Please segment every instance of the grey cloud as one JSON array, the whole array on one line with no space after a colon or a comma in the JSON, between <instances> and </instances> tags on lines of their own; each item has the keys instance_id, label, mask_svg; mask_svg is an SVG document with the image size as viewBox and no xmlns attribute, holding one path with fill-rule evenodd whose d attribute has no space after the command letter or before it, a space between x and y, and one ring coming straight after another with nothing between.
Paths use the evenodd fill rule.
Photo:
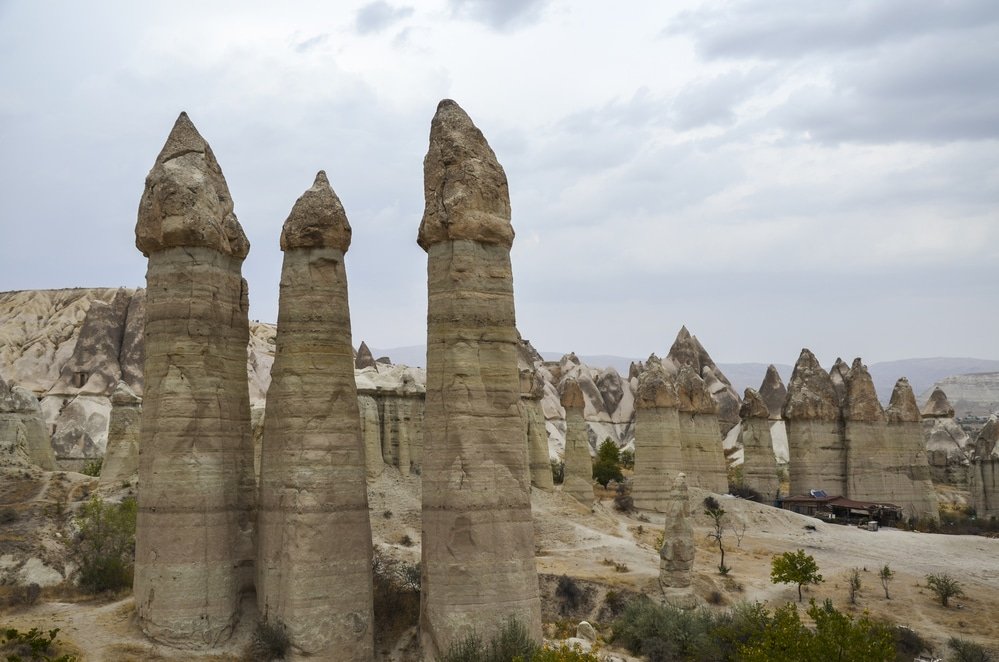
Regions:
<instances>
[{"instance_id":1,"label":"grey cloud","mask_svg":"<svg viewBox=\"0 0 999 662\"><path fill-rule=\"evenodd\" d=\"M324 43L327 41L330 35L326 33L323 33L296 43L293 47L296 52L302 53L307 52Z\"/></svg>"},{"instance_id":2,"label":"grey cloud","mask_svg":"<svg viewBox=\"0 0 999 662\"><path fill-rule=\"evenodd\" d=\"M902 0L829 2L825 3L784 0L765 2L745 0L682 13L663 31L665 35L688 35L694 40L698 53L705 58L736 58L791 59L811 54L834 53L870 48L890 42L910 39L925 34L978 28L999 23L999 4L989 0L959 0L943 3Z\"/></svg>"},{"instance_id":3,"label":"grey cloud","mask_svg":"<svg viewBox=\"0 0 999 662\"><path fill-rule=\"evenodd\" d=\"M707 79L698 80L682 89L671 104L672 125L679 130L687 130L707 125L729 126L737 122L736 106L757 92L759 86L767 80L770 70L759 66L747 72L733 71Z\"/></svg>"},{"instance_id":4,"label":"grey cloud","mask_svg":"<svg viewBox=\"0 0 999 662\"><path fill-rule=\"evenodd\" d=\"M414 11L412 7L395 7L382 0L378 0L362 7L357 13L355 21L356 28L359 33L364 34L379 32L392 25L412 15Z\"/></svg>"},{"instance_id":5,"label":"grey cloud","mask_svg":"<svg viewBox=\"0 0 999 662\"><path fill-rule=\"evenodd\" d=\"M497 31L507 31L519 28L531 23L538 19L549 0L449 0L451 11L454 16L475 20Z\"/></svg>"}]
</instances>

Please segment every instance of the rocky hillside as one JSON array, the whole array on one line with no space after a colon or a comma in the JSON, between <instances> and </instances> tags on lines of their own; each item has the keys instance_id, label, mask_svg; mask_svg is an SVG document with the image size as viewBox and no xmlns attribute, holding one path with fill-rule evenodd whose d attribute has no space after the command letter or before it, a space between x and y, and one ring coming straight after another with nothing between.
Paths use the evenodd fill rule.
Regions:
<instances>
[{"instance_id":1,"label":"rocky hillside","mask_svg":"<svg viewBox=\"0 0 999 662\"><path fill-rule=\"evenodd\" d=\"M991 414L999 412L999 372L984 372L978 373L949 376L938 381L927 392L923 394L922 399L927 399L934 388L940 388L946 393L955 411L955 416L959 418L972 417L987 417Z\"/></svg>"}]
</instances>

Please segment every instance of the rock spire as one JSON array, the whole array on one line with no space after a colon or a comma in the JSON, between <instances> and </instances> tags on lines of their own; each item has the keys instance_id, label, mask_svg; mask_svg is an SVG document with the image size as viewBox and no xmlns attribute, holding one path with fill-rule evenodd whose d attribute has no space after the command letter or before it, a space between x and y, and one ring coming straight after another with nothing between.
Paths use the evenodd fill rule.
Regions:
<instances>
[{"instance_id":1,"label":"rock spire","mask_svg":"<svg viewBox=\"0 0 999 662\"><path fill-rule=\"evenodd\" d=\"M587 506L591 505L594 499L592 475L592 466L588 430L584 417L585 397L577 381L568 378L564 384L560 402L565 411L566 427L566 435L564 461L564 475L562 491Z\"/></svg>"},{"instance_id":2,"label":"rock spire","mask_svg":"<svg viewBox=\"0 0 999 662\"><path fill-rule=\"evenodd\" d=\"M134 592L139 625L153 639L188 648L214 647L230 636L238 618L241 592L253 588L254 475L247 374L248 292L240 268L250 246L236 218L227 185L212 151L185 114L181 114L147 177L136 224L136 247L148 257L145 332L145 355Z\"/></svg>"},{"instance_id":3,"label":"rock spire","mask_svg":"<svg viewBox=\"0 0 999 662\"><path fill-rule=\"evenodd\" d=\"M825 490L830 495L846 494L846 453L840 429L839 399L829 374L821 366L812 352L805 347L801 353L792 373L782 414L786 426L790 464L790 491L792 495L808 494L813 489Z\"/></svg>"},{"instance_id":4,"label":"rock spire","mask_svg":"<svg viewBox=\"0 0 999 662\"><path fill-rule=\"evenodd\" d=\"M651 363L639 376L636 398L635 439L635 459L632 495L636 508L663 512L668 506L667 493L682 468L682 458L677 388L673 380L668 376L660 363Z\"/></svg>"},{"instance_id":5,"label":"rock spire","mask_svg":"<svg viewBox=\"0 0 999 662\"><path fill-rule=\"evenodd\" d=\"M743 397L743 403L740 410L741 426L739 441L744 451L744 461L742 467L742 477L745 485L762 495L765 503L770 503L776 498L779 485L779 481L770 425L770 412L760 393L751 388L746 388Z\"/></svg>"},{"instance_id":6,"label":"rock spire","mask_svg":"<svg viewBox=\"0 0 999 662\"><path fill-rule=\"evenodd\" d=\"M443 100L433 118L424 170L426 206L417 241L428 254L428 322L427 379L422 477L422 590L420 631L424 657L431 659L445 652L452 642L473 632L487 640L508 617L519 620L533 639L541 640L541 618L528 478L528 450L518 409L520 394L517 356L519 343L515 320L510 249L514 237L506 175L479 129L454 101Z\"/></svg>"},{"instance_id":7,"label":"rock spire","mask_svg":"<svg viewBox=\"0 0 999 662\"><path fill-rule=\"evenodd\" d=\"M782 410L787 396L787 390L776 367L771 363L767 369L765 376L758 391L760 396L766 405L770 414L770 419L780 419Z\"/></svg>"},{"instance_id":8,"label":"rock spire","mask_svg":"<svg viewBox=\"0 0 999 662\"><path fill-rule=\"evenodd\" d=\"M369 660L373 659L372 542L366 495L366 469L355 378L344 254L349 247L351 232L347 217L324 172L319 172L313 185L297 200L282 229L281 244L284 256L281 281L275 355L266 402L260 476L257 559L257 603L261 618L285 628L294 647L306 654L327 659Z\"/></svg>"}]
</instances>

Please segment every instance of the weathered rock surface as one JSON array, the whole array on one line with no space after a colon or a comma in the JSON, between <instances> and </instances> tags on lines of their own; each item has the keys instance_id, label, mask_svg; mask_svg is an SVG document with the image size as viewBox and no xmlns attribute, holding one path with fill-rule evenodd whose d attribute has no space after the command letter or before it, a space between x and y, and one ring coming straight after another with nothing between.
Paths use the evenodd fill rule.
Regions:
<instances>
[{"instance_id":1,"label":"weathered rock surface","mask_svg":"<svg viewBox=\"0 0 999 662\"><path fill-rule=\"evenodd\" d=\"M276 352L267 399L262 448L257 533L257 602L261 618L285 628L293 646L306 654L327 659L372 660L373 652L372 542L366 491L366 469L356 386L344 255L350 244L351 231L344 210L322 170L311 187L298 199L283 227L280 246L284 252L280 291Z\"/></svg>"},{"instance_id":2,"label":"weathered rock surface","mask_svg":"<svg viewBox=\"0 0 999 662\"><path fill-rule=\"evenodd\" d=\"M744 392L740 414L742 420L739 442L743 449L744 457L742 468L742 477L744 484L760 493L764 498L764 503L770 503L776 498L779 487L776 458L774 453L771 429L770 413L761 395L753 389L747 388Z\"/></svg>"},{"instance_id":3,"label":"weathered rock surface","mask_svg":"<svg viewBox=\"0 0 999 662\"><path fill-rule=\"evenodd\" d=\"M780 419L782 410L787 397L787 390L777 369L773 364L769 364L764 379L761 384L758 392L763 401L766 405L772 419Z\"/></svg>"},{"instance_id":4,"label":"weathered rock surface","mask_svg":"<svg viewBox=\"0 0 999 662\"><path fill-rule=\"evenodd\" d=\"M371 461L376 458L385 465L397 467L404 476L421 469L423 451L423 429L426 387L426 373L421 369L398 365L393 366L376 363L376 365L356 372L355 376L359 397L367 396L373 400L377 415L363 412L362 428L366 436L366 448L370 448L377 440L378 448ZM368 432L377 419L378 429L373 433ZM374 469L369 466L369 474Z\"/></svg>"},{"instance_id":5,"label":"weathered rock surface","mask_svg":"<svg viewBox=\"0 0 999 662\"><path fill-rule=\"evenodd\" d=\"M996 455L997 443L999 443L999 421L996 414L993 414L982 428L976 438L973 451L976 458L986 458Z\"/></svg>"},{"instance_id":6,"label":"weathered rock surface","mask_svg":"<svg viewBox=\"0 0 999 662\"><path fill-rule=\"evenodd\" d=\"M0 466L25 466L34 465L46 470L55 470L56 464L48 432L43 421L41 408L37 399L29 390L19 386L11 386L0 376Z\"/></svg>"},{"instance_id":7,"label":"weathered rock surface","mask_svg":"<svg viewBox=\"0 0 999 662\"><path fill-rule=\"evenodd\" d=\"M181 114L146 180L136 227L136 246L148 257L145 329L145 387L142 414L134 595L139 624L149 637L178 647L211 648L229 637L237 621L241 591L252 588L254 483L246 348L249 341L247 287L241 276L241 264L250 246L237 221L225 180L212 152L185 114Z\"/></svg>"},{"instance_id":8,"label":"weathered rock surface","mask_svg":"<svg viewBox=\"0 0 999 662\"><path fill-rule=\"evenodd\" d=\"M694 544L692 526L690 520L690 509L689 496L684 473L680 472L672 481L666 501L666 512L664 539L660 554L660 566L659 581L661 586L668 595L670 590L690 588L696 548Z\"/></svg>"},{"instance_id":9,"label":"weathered rock surface","mask_svg":"<svg viewBox=\"0 0 999 662\"><path fill-rule=\"evenodd\" d=\"M971 496L971 503L978 517L999 517L999 449L996 444L999 440L999 417L993 413L979 434L974 445L974 454L969 467L969 489Z\"/></svg>"},{"instance_id":10,"label":"weathered rock surface","mask_svg":"<svg viewBox=\"0 0 999 662\"><path fill-rule=\"evenodd\" d=\"M837 401L841 408L846 407L847 391L847 380L849 375L850 367L838 356L829 372L830 379L836 394Z\"/></svg>"},{"instance_id":11,"label":"weathered rock surface","mask_svg":"<svg viewBox=\"0 0 999 662\"><path fill-rule=\"evenodd\" d=\"M366 368L371 368L375 367L375 360L371 352L366 343L362 341L357 351L354 367L359 370Z\"/></svg>"},{"instance_id":12,"label":"weathered rock surface","mask_svg":"<svg viewBox=\"0 0 999 662\"><path fill-rule=\"evenodd\" d=\"M107 446L101 469L99 483L101 487L116 487L125 482L130 482L137 477L139 466L139 453L141 425L141 398L122 380L115 388L112 394Z\"/></svg>"},{"instance_id":13,"label":"weathered rock surface","mask_svg":"<svg viewBox=\"0 0 999 662\"><path fill-rule=\"evenodd\" d=\"M979 416L988 416L996 411L999 400L999 372L978 372L971 374L953 375L940 380L933 386L945 391L956 412L956 417Z\"/></svg>"},{"instance_id":14,"label":"weathered rock surface","mask_svg":"<svg viewBox=\"0 0 999 662\"><path fill-rule=\"evenodd\" d=\"M520 387L521 395L520 410L528 446L530 482L532 486L549 492L554 491L554 487L545 418L540 402L544 392L544 385L540 373L531 369L521 369L520 374Z\"/></svg>"},{"instance_id":15,"label":"weathered rock surface","mask_svg":"<svg viewBox=\"0 0 999 662\"><path fill-rule=\"evenodd\" d=\"M705 382L707 390L717 404L716 414L720 424L720 436L724 436L733 426L739 423L739 410L741 400L729 381L715 363L696 337L690 334L684 325L680 330L667 356L678 368L684 365L691 367L697 376Z\"/></svg>"},{"instance_id":16,"label":"weathered rock surface","mask_svg":"<svg viewBox=\"0 0 999 662\"><path fill-rule=\"evenodd\" d=\"M505 173L479 130L456 102L442 100L431 124L430 147L424 162L426 207L417 242L428 252L428 323L427 382L422 480L422 522L421 645L428 660L446 651L452 642L473 632L488 640L508 617L521 621L532 639L541 640L541 614L531 514L528 457L519 410L518 336L515 319L510 254L513 232Z\"/></svg>"},{"instance_id":17,"label":"weathered rock surface","mask_svg":"<svg viewBox=\"0 0 999 662\"><path fill-rule=\"evenodd\" d=\"M886 448L875 455L874 461L884 465L884 499L903 507L905 513L917 518L928 518L936 521L939 517L938 502L931 478L930 468L923 438L920 413L913 391L907 379L903 377L898 380L893 390L889 405L885 413L887 421Z\"/></svg>"},{"instance_id":18,"label":"weathered rock surface","mask_svg":"<svg viewBox=\"0 0 999 662\"><path fill-rule=\"evenodd\" d=\"M594 500L591 451L583 415L585 401L582 390L577 382L571 380L564 382L561 404L564 409L566 418L565 465L562 491L585 505L590 505Z\"/></svg>"},{"instance_id":19,"label":"weathered rock surface","mask_svg":"<svg viewBox=\"0 0 999 662\"><path fill-rule=\"evenodd\" d=\"M809 490L820 489L830 494L846 494L846 451L840 428L839 399L829 374L823 369L814 355L807 348L802 350L789 382L787 398L782 412L788 443L790 482L790 494L795 495L808 494Z\"/></svg>"},{"instance_id":20,"label":"weathered rock surface","mask_svg":"<svg viewBox=\"0 0 999 662\"><path fill-rule=\"evenodd\" d=\"M662 367L661 362L647 366L640 374L636 396L635 455L634 474L631 493L635 508L665 512L670 503L666 496L677 477L684 468L681 447L681 434L678 408L679 402L675 383Z\"/></svg>"},{"instance_id":21,"label":"weathered rock surface","mask_svg":"<svg viewBox=\"0 0 999 662\"><path fill-rule=\"evenodd\" d=\"M716 411L717 406L705 383L695 372L694 368L686 364L681 366L676 376L676 390L678 398L678 411L682 467L690 484L699 488L722 494L728 492L727 465L723 450Z\"/></svg>"},{"instance_id":22,"label":"weathered rock surface","mask_svg":"<svg viewBox=\"0 0 999 662\"><path fill-rule=\"evenodd\" d=\"M945 392L940 387L935 387L926 402L921 412L922 417L927 418L953 418L955 414L954 408L949 401Z\"/></svg>"}]
</instances>

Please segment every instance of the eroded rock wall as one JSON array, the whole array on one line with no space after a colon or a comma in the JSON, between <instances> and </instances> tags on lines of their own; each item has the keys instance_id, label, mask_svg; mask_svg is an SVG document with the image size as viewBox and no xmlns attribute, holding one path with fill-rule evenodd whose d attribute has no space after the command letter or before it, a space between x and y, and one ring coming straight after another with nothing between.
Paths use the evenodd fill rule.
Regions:
<instances>
[{"instance_id":1,"label":"eroded rock wall","mask_svg":"<svg viewBox=\"0 0 999 662\"><path fill-rule=\"evenodd\" d=\"M779 481L771 431L770 411L760 393L750 388L744 390L743 403L740 409L741 425L739 444L743 447L744 457L742 468L742 477L744 484L762 495L765 503L770 503L776 498L779 487Z\"/></svg>"},{"instance_id":2,"label":"eroded rock wall","mask_svg":"<svg viewBox=\"0 0 999 662\"><path fill-rule=\"evenodd\" d=\"M635 449L634 473L631 492L635 508L663 512L669 507L668 494L683 467L680 426L676 385L660 364L647 365L639 376L636 402Z\"/></svg>"},{"instance_id":3,"label":"eroded rock wall","mask_svg":"<svg viewBox=\"0 0 999 662\"><path fill-rule=\"evenodd\" d=\"M103 487L117 487L124 483L128 483L135 479L139 468L139 454L141 423L141 399L123 380L116 387L112 395L107 447L101 468L99 485Z\"/></svg>"}]
</instances>

